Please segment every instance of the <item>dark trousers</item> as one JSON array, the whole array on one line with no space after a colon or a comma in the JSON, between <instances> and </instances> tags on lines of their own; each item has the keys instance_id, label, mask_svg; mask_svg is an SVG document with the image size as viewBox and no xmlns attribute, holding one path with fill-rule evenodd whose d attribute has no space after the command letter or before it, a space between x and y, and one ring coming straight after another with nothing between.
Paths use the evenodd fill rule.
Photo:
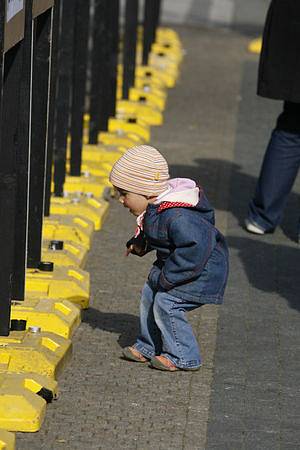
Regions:
<instances>
[{"instance_id":1,"label":"dark trousers","mask_svg":"<svg viewBox=\"0 0 300 450\"><path fill-rule=\"evenodd\" d=\"M256 188L255 195L249 206L248 218L266 231L273 231L281 220L286 201L296 178L300 165L300 104L285 102L283 111L278 118L275 130L273 130L264 158ZM299 215L300 213L300 204L299 206Z\"/></svg>"}]
</instances>

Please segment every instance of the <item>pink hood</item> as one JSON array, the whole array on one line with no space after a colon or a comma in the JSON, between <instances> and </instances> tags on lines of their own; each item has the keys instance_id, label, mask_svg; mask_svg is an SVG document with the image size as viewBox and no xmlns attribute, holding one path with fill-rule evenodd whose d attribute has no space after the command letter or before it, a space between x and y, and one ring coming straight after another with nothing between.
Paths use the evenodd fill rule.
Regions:
<instances>
[{"instance_id":1,"label":"pink hood","mask_svg":"<svg viewBox=\"0 0 300 450\"><path fill-rule=\"evenodd\" d=\"M179 202L188 203L194 206L199 202L199 189L194 181L190 179L184 178L175 178L168 181L168 189L158 196L154 204L159 204L166 201L169 202Z\"/></svg>"}]
</instances>

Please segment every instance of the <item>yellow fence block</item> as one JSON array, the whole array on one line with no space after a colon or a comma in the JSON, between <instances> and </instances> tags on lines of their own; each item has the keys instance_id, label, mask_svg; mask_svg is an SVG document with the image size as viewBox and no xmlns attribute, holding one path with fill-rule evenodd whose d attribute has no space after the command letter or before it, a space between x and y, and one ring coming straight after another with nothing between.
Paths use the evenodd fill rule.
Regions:
<instances>
[{"instance_id":1,"label":"yellow fence block","mask_svg":"<svg viewBox=\"0 0 300 450\"><path fill-rule=\"evenodd\" d=\"M166 73L169 77L173 79L173 86L168 86L170 87L174 87L178 79L179 75L179 68L178 64L167 56L166 54L162 53L157 53L151 52L149 56L149 66L157 69Z\"/></svg>"},{"instance_id":2,"label":"yellow fence block","mask_svg":"<svg viewBox=\"0 0 300 450\"><path fill-rule=\"evenodd\" d=\"M82 170L83 170L97 176L103 176L105 175L109 180L109 174L111 169L111 165L100 162L88 161L84 160L86 161L82 161ZM121 152L119 155L121 156Z\"/></svg>"},{"instance_id":3,"label":"yellow fence block","mask_svg":"<svg viewBox=\"0 0 300 450\"><path fill-rule=\"evenodd\" d=\"M184 54L183 50L180 52L180 56L173 53L171 48L164 48L159 44L153 44L151 51L149 54L148 63L148 68L155 68L164 73L164 78L165 86L169 88L174 86L179 74L179 67ZM142 59L143 47L141 42L137 46L137 53L136 58L138 66L142 65ZM171 80L166 78L166 74L167 76L172 78Z\"/></svg>"},{"instance_id":4,"label":"yellow fence block","mask_svg":"<svg viewBox=\"0 0 300 450\"><path fill-rule=\"evenodd\" d=\"M27 298L23 301L16 301L12 302L11 311L11 321L26 321L26 329L37 326L41 328L41 331L51 332L56 334L65 338L71 338L81 321L81 314L80 310L77 306L66 300L57 301L52 299Z\"/></svg>"},{"instance_id":5,"label":"yellow fence block","mask_svg":"<svg viewBox=\"0 0 300 450\"><path fill-rule=\"evenodd\" d=\"M64 187L64 191L71 193L77 192L88 193L92 193L97 197L101 197L108 185L108 176L95 176L88 172L83 172L81 176L75 177L77 176L66 176Z\"/></svg>"},{"instance_id":6,"label":"yellow fence block","mask_svg":"<svg viewBox=\"0 0 300 450\"><path fill-rule=\"evenodd\" d=\"M168 49L166 50L171 51L179 52L184 55L184 50L181 41L178 39L171 39L166 36L164 36L160 33L157 34L157 40L156 38L155 44L160 46L164 49Z\"/></svg>"},{"instance_id":7,"label":"yellow fence block","mask_svg":"<svg viewBox=\"0 0 300 450\"><path fill-rule=\"evenodd\" d=\"M27 373L36 373L47 376L55 379L63 369L71 354L72 345L70 340L62 337L53 333L39 331L37 326L31 331L12 331L8 337L0 337L0 372Z\"/></svg>"},{"instance_id":8,"label":"yellow fence block","mask_svg":"<svg viewBox=\"0 0 300 450\"><path fill-rule=\"evenodd\" d=\"M172 61L177 65L178 65L182 62L183 56L183 52L181 48L177 46L173 45L172 46L167 44L167 43L163 44L159 43L153 43L150 51L158 55L161 54Z\"/></svg>"},{"instance_id":9,"label":"yellow fence block","mask_svg":"<svg viewBox=\"0 0 300 450\"><path fill-rule=\"evenodd\" d=\"M139 88L132 87L129 91L129 100L147 104L150 106L154 106L156 107L161 111L165 110L166 102L166 97L161 96L156 94L151 91L149 92L142 89L137 89Z\"/></svg>"},{"instance_id":10,"label":"yellow fence block","mask_svg":"<svg viewBox=\"0 0 300 450\"><path fill-rule=\"evenodd\" d=\"M98 164L104 165L107 169L111 170L112 165L116 162L116 160L120 158L126 149L124 146L124 150L111 150L117 147L99 145L85 144L83 147L83 151L84 161L87 163L92 162Z\"/></svg>"},{"instance_id":11,"label":"yellow fence block","mask_svg":"<svg viewBox=\"0 0 300 450\"><path fill-rule=\"evenodd\" d=\"M78 243L82 245L88 249L90 249L92 241L94 230L94 226L93 222L88 219L77 216L52 215L43 219L43 239L48 240L60 240L65 241L69 240Z\"/></svg>"},{"instance_id":12,"label":"yellow fence block","mask_svg":"<svg viewBox=\"0 0 300 450\"><path fill-rule=\"evenodd\" d=\"M156 79L148 79L145 77L136 77L135 80L134 87L141 89L145 91L155 92L159 91L160 92L164 92L166 96L167 95L166 88L165 84L160 81Z\"/></svg>"},{"instance_id":13,"label":"yellow fence block","mask_svg":"<svg viewBox=\"0 0 300 450\"><path fill-rule=\"evenodd\" d=\"M85 173L89 173L93 176L105 178L106 184L109 176L109 171L106 166L101 164L101 163L88 164L88 162L84 160L82 160L81 169L83 174ZM66 164L67 170L68 172L70 167L70 163L68 160Z\"/></svg>"},{"instance_id":14,"label":"yellow fence block","mask_svg":"<svg viewBox=\"0 0 300 450\"><path fill-rule=\"evenodd\" d=\"M248 51L252 53L259 54L261 53L262 45L262 38L258 38L251 41L248 46Z\"/></svg>"},{"instance_id":15,"label":"yellow fence block","mask_svg":"<svg viewBox=\"0 0 300 450\"><path fill-rule=\"evenodd\" d=\"M141 119L138 120L135 118L122 119L110 118L108 124L110 132L116 132L120 129L126 133L133 133L139 136L146 142L150 142L150 127L146 122Z\"/></svg>"},{"instance_id":16,"label":"yellow fence block","mask_svg":"<svg viewBox=\"0 0 300 450\"><path fill-rule=\"evenodd\" d=\"M7 373L0 373L0 427L6 430L20 432L35 432L39 430L42 424L45 414L46 408L46 404L57 397L57 382L51 378L34 373L21 374ZM14 435L9 436L0 430L0 449L3 448L9 450L14 448ZM7 446L1 447L5 441Z\"/></svg>"},{"instance_id":17,"label":"yellow fence block","mask_svg":"<svg viewBox=\"0 0 300 450\"><path fill-rule=\"evenodd\" d=\"M167 94L166 87L161 87L161 88L153 86L153 83L148 83L145 79L144 82L139 88L136 84L130 89L136 90L137 91L139 96L143 96L146 92L148 94L148 98L145 100L150 101L151 101L152 105L158 103L156 107L160 110L164 110L166 101L167 97ZM122 86L121 84L119 88L118 86L117 95L117 99L120 100L122 99ZM139 120L143 120L142 118Z\"/></svg>"},{"instance_id":18,"label":"yellow fence block","mask_svg":"<svg viewBox=\"0 0 300 450\"><path fill-rule=\"evenodd\" d=\"M44 240L42 243L42 261L50 261L59 266L76 266L84 268L87 260L88 249L82 245L78 243L70 241Z\"/></svg>"},{"instance_id":19,"label":"yellow fence block","mask_svg":"<svg viewBox=\"0 0 300 450\"><path fill-rule=\"evenodd\" d=\"M108 145L122 146L126 148L127 149L136 145L142 144L145 142L143 138L133 133L125 133L125 131L119 129L115 132L101 132L99 133L98 138L99 142ZM88 143L87 141L84 143Z\"/></svg>"},{"instance_id":20,"label":"yellow fence block","mask_svg":"<svg viewBox=\"0 0 300 450\"><path fill-rule=\"evenodd\" d=\"M138 119L139 117L143 118L144 122L151 126L157 126L162 125L163 121L163 116L161 111L157 107L153 106L153 107L146 104L140 103L136 101L124 100L118 100L116 108L117 108L117 118L125 119L132 118L136 117Z\"/></svg>"},{"instance_id":21,"label":"yellow fence block","mask_svg":"<svg viewBox=\"0 0 300 450\"><path fill-rule=\"evenodd\" d=\"M146 89L148 88L153 89L158 89L165 92L167 88L165 81L163 79L155 77L152 76L147 73L146 74L144 73L143 75L139 74L140 75L136 74L134 86L137 88ZM123 65L119 63L118 68L118 74L117 83L120 88L123 84Z\"/></svg>"},{"instance_id":22,"label":"yellow fence block","mask_svg":"<svg viewBox=\"0 0 300 450\"><path fill-rule=\"evenodd\" d=\"M83 195L79 196L75 194L71 194L66 197L52 197L50 205L50 213L57 215L70 215L86 217L93 222L95 231L101 229L108 212L109 207L109 203L103 199L99 199L95 197L91 194Z\"/></svg>"},{"instance_id":23,"label":"yellow fence block","mask_svg":"<svg viewBox=\"0 0 300 450\"><path fill-rule=\"evenodd\" d=\"M15 448L15 435L12 433L5 430L0 430L0 450L14 450Z\"/></svg>"},{"instance_id":24,"label":"yellow fence block","mask_svg":"<svg viewBox=\"0 0 300 450\"><path fill-rule=\"evenodd\" d=\"M54 266L53 272L44 272L37 269L27 269L26 274L25 286L26 298L48 298L56 300L68 300L73 303L82 308L86 308L89 306L90 292L90 278L89 273L76 267L64 267Z\"/></svg>"},{"instance_id":25,"label":"yellow fence block","mask_svg":"<svg viewBox=\"0 0 300 450\"><path fill-rule=\"evenodd\" d=\"M178 34L174 29L166 27L158 27L156 31L156 40L159 42L166 41L172 44L176 44L181 46L181 41Z\"/></svg>"},{"instance_id":26,"label":"yellow fence block","mask_svg":"<svg viewBox=\"0 0 300 450\"><path fill-rule=\"evenodd\" d=\"M148 66L137 65L136 68L136 75L141 77L145 77L152 80L152 79L156 79L161 81L166 87L171 88L175 86L176 82L176 77L174 77L174 75L169 73L165 70L159 69L154 67Z\"/></svg>"}]
</instances>

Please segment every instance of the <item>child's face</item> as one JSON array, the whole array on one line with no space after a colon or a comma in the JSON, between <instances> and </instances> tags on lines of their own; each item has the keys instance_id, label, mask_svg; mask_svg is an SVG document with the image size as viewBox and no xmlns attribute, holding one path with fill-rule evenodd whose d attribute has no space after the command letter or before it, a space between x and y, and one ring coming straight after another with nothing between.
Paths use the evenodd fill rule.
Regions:
<instances>
[{"instance_id":1,"label":"child's face","mask_svg":"<svg viewBox=\"0 0 300 450\"><path fill-rule=\"evenodd\" d=\"M146 209L148 205L149 201L146 196L139 194L128 192L118 188L115 188L116 193L117 195L116 196L121 204L130 211L133 215L138 216L143 213Z\"/></svg>"}]
</instances>

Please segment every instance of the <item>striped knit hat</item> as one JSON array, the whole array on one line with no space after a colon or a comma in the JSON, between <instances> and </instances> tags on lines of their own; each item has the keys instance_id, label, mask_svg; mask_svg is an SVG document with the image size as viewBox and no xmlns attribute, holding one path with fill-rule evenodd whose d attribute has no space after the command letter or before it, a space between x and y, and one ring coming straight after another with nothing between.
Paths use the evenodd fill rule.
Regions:
<instances>
[{"instance_id":1,"label":"striped knit hat","mask_svg":"<svg viewBox=\"0 0 300 450\"><path fill-rule=\"evenodd\" d=\"M155 196L160 194L167 189L169 177L168 164L162 155L153 147L146 145L141 145L129 148L114 165L110 174L110 181L115 187L126 190L126 191L148 196Z\"/></svg>"}]
</instances>

